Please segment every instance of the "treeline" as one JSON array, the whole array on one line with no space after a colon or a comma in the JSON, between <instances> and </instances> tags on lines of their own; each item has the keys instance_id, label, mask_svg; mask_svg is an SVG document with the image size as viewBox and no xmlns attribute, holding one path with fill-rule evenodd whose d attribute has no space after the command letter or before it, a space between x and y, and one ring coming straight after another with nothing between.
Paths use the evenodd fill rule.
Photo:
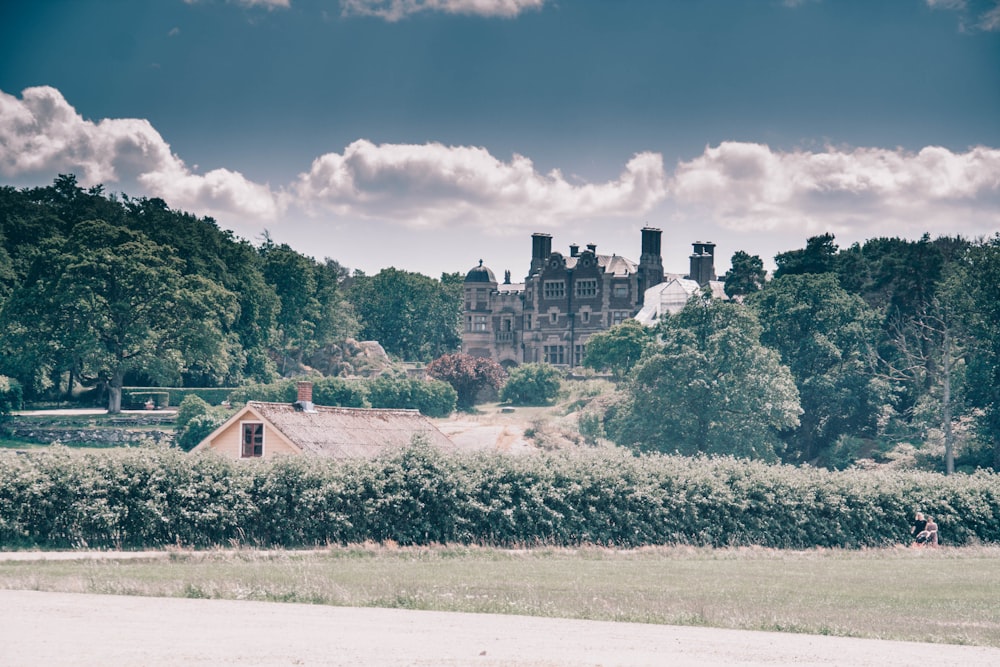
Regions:
<instances>
[{"instance_id":1,"label":"treeline","mask_svg":"<svg viewBox=\"0 0 1000 667\"><path fill-rule=\"evenodd\" d=\"M328 369L340 343L349 338L380 341L389 354L410 360L429 360L457 348L459 341L461 275L443 275L440 280L390 268L371 276L353 273L332 258L318 262L266 237L256 246L219 228L214 220L171 210L163 200L106 195L100 185L83 190L72 176L59 176L51 186L20 189L0 186L0 375L16 379L28 399L69 397L81 384L107 396L109 407L118 409L122 385L236 386L303 372L314 364Z\"/></svg>"},{"instance_id":2,"label":"treeline","mask_svg":"<svg viewBox=\"0 0 1000 667\"><path fill-rule=\"evenodd\" d=\"M620 397L602 416L606 434L618 443L645 451L731 455L841 468L863 459L917 465L949 473L957 469L1000 468L1000 236L972 241L960 238L875 239L840 250L831 234L809 238L805 248L777 254L775 275L766 280L761 258L737 251L724 284L731 301L713 300L707 292L696 296L680 313L662 318L653 331L630 322L589 340L585 364L614 371L623 381Z\"/></svg>"},{"instance_id":3,"label":"treeline","mask_svg":"<svg viewBox=\"0 0 1000 667\"><path fill-rule=\"evenodd\" d=\"M187 456L174 449L138 449L91 453L49 451L28 455L0 452L0 548L153 548L178 545L202 548L235 545L298 547L370 541L406 544L457 543L505 546L597 544L622 547L662 544L717 546L757 545L776 548L877 547L909 542L909 521L916 507L937 520L943 545L960 545L1000 541L1000 477L991 473L946 477L935 474L856 470L837 472L724 458L709 459L654 455L637 457L620 450L579 450L571 454L516 457L493 454L452 456L419 444L373 461L287 458L271 462L230 462L214 456Z\"/></svg>"}]
</instances>

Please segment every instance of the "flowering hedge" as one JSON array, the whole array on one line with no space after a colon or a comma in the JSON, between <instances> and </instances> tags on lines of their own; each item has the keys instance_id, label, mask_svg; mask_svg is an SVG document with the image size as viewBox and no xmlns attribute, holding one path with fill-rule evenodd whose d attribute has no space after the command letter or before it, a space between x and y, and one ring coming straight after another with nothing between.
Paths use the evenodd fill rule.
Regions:
<instances>
[{"instance_id":1,"label":"flowering hedge","mask_svg":"<svg viewBox=\"0 0 1000 667\"><path fill-rule=\"evenodd\" d=\"M737 460L633 455L612 450L519 457L496 455L449 456L419 444L394 455L372 461L339 462L295 457L269 462L228 462L212 455L192 456L175 450L146 448L86 453L60 449L24 455L0 451L0 548L145 548L177 544L204 547L237 543L288 547L389 540L403 544L470 543L497 545L571 545L590 543L630 547L653 544L752 545L785 548L882 546L907 541L911 513L918 508L936 518L944 545L1000 541L1000 476L992 473L945 476L928 473L854 471L834 472Z\"/></svg>"}]
</instances>

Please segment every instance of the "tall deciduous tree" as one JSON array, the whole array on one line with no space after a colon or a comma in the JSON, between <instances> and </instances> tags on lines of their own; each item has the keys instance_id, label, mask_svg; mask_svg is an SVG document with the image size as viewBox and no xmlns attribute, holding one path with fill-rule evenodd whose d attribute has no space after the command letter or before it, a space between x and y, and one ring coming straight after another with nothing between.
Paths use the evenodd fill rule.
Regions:
<instances>
[{"instance_id":1,"label":"tall deciduous tree","mask_svg":"<svg viewBox=\"0 0 1000 667\"><path fill-rule=\"evenodd\" d=\"M876 434L878 413L887 396L888 387L870 369L868 358L869 342L877 336L879 317L859 297L849 294L840 287L834 274L784 275L770 282L765 289L748 299L748 303L756 312L763 328L761 342L780 353L782 362L789 367L798 389L803 413L799 427L786 434L786 459L814 462L823 456L842 434L869 438Z\"/></svg>"},{"instance_id":2,"label":"tall deciduous tree","mask_svg":"<svg viewBox=\"0 0 1000 667\"><path fill-rule=\"evenodd\" d=\"M153 379L175 380L189 363L216 364L218 356L226 354L223 331L235 318L236 300L229 292L199 276L182 275L180 261L170 248L153 243L143 234L100 221L87 221L76 225L64 243L52 243L38 259L28 282L21 286L5 310L5 320L29 336L32 331L46 340L47 345L26 348L25 353L47 357L31 360L34 365L78 363L81 373L95 373L107 383L109 412L120 412L122 384L126 373L137 369Z\"/></svg>"},{"instance_id":3,"label":"tall deciduous tree","mask_svg":"<svg viewBox=\"0 0 1000 667\"><path fill-rule=\"evenodd\" d=\"M1000 292L997 288L1000 283L1000 233L971 249L968 258L967 279L966 286L968 298L966 313L966 323L969 329L968 378L968 401L981 411L978 419L981 435L993 448L992 467L1000 472Z\"/></svg>"},{"instance_id":4,"label":"tall deciduous tree","mask_svg":"<svg viewBox=\"0 0 1000 667\"><path fill-rule=\"evenodd\" d=\"M706 453L775 460L781 445L780 433L798 425L800 410L798 393L788 368L781 364L778 354L760 344L761 328L752 311L740 304L703 298L693 300L679 313L663 320L658 328L662 341L657 351L644 357L625 387L623 401L612 408L608 416L608 433L617 443L641 450L687 454Z\"/></svg>"},{"instance_id":5,"label":"tall deciduous tree","mask_svg":"<svg viewBox=\"0 0 1000 667\"><path fill-rule=\"evenodd\" d=\"M460 276L446 273L439 282L422 274L387 268L372 276L359 275L352 278L348 296L363 324L361 334L364 338L379 341L387 352L407 360L428 360L456 350L460 342L461 290Z\"/></svg>"}]
</instances>

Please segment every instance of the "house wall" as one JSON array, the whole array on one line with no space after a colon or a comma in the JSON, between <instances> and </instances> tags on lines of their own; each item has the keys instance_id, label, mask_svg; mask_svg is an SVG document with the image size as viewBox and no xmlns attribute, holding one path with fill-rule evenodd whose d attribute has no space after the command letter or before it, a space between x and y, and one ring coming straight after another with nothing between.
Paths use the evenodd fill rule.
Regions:
<instances>
[{"instance_id":1,"label":"house wall","mask_svg":"<svg viewBox=\"0 0 1000 667\"><path fill-rule=\"evenodd\" d=\"M214 438L209 444L209 448L227 458L238 460L242 458L242 424L246 422L261 422L249 414L231 424ZM263 458L268 459L281 455L294 455L299 453L292 447L265 422L263 441Z\"/></svg>"}]
</instances>

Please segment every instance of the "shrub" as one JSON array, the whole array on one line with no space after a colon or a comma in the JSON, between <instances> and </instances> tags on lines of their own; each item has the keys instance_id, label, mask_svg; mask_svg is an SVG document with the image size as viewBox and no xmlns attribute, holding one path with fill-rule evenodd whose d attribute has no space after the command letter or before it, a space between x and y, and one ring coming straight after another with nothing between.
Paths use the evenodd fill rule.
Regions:
<instances>
[{"instance_id":1,"label":"shrub","mask_svg":"<svg viewBox=\"0 0 1000 667\"><path fill-rule=\"evenodd\" d=\"M430 363L427 367L427 374L431 377L449 383L457 393L457 406L462 409L470 409L474 406L477 394L487 388L499 389L503 384L507 376L506 371L496 362L489 358L477 357L461 353L443 355Z\"/></svg>"},{"instance_id":2,"label":"shrub","mask_svg":"<svg viewBox=\"0 0 1000 667\"><path fill-rule=\"evenodd\" d=\"M196 415L190 418L183 428L177 429L175 439L177 446L184 451L190 451L224 422L226 418L223 414L213 411Z\"/></svg>"},{"instance_id":3,"label":"shrub","mask_svg":"<svg viewBox=\"0 0 1000 667\"><path fill-rule=\"evenodd\" d=\"M211 407L207 402L196 395L189 395L182 400L178 408L175 425L178 430L184 428L193 417L210 413Z\"/></svg>"},{"instance_id":4,"label":"shrub","mask_svg":"<svg viewBox=\"0 0 1000 667\"><path fill-rule=\"evenodd\" d=\"M285 458L274 461L230 462L213 455L186 455L174 449L127 449L99 452L46 451L24 455L0 450L0 548L147 548L179 543L202 547L239 543L293 547L376 540L403 544L458 543L506 546L532 544L571 546L586 543L627 547L660 544L715 546L756 545L775 548L874 547L909 542L909 519L915 507L937 519L943 544L1000 543L1000 475L982 472L944 476L932 473L852 470L836 472L724 458L643 455L604 449L520 457L484 453L451 457L418 442L413 447L371 460L334 461L316 458ZM188 423L189 428L210 415L199 415Z\"/></svg>"},{"instance_id":5,"label":"shrub","mask_svg":"<svg viewBox=\"0 0 1000 667\"><path fill-rule=\"evenodd\" d=\"M500 392L501 401L517 405L528 405L537 406L551 404L558 395L561 387L560 379L561 375L560 371L551 365L543 363L529 363L512 370L509 377Z\"/></svg>"},{"instance_id":6,"label":"shrub","mask_svg":"<svg viewBox=\"0 0 1000 667\"><path fill-rule=\"evenodd\" d=\"M456 409L457 393L449 384L439 380L421 380L401 375L384 374L368 382L368 394L371 405L376 408L393 408L416 409L428 417L447 417Z\"/></svg>"}]
</instances>

